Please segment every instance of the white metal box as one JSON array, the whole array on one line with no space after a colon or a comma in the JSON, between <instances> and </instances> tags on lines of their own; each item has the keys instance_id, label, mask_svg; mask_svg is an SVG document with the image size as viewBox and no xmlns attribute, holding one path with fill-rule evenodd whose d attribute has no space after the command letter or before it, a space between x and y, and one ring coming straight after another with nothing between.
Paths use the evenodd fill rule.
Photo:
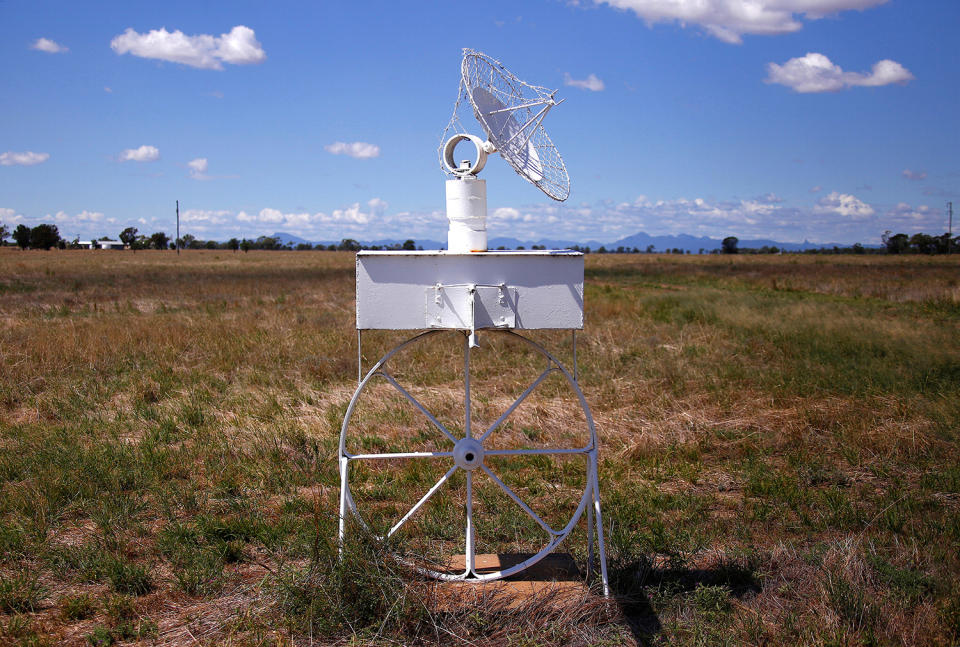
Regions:
<instances>
[{"instance_id":1,"label":"white metal box","mask_svg":"<svg viewBox=\"0 0 960 647\"><path fill-rule=\"evenodd\" d=\"M412 329L451 328L464 330L488 328L533 329L583 329L583 254L573 251L532 251L493 251L458 254L441 251L358 251L356 262L356 324L358 329Z\"/></svg>"}]
</instances>

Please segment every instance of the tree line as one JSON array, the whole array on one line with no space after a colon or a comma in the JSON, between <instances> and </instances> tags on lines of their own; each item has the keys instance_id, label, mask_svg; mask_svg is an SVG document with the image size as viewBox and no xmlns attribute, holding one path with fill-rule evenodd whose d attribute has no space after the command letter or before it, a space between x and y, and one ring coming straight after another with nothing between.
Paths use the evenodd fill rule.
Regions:
<instances>
[{"instance_id":1,"label":"tree line","mask_svg":"<svg viewBox=\"0 0 960 647\"><path fill-rule=\"evenodd\" d=\"M947 233L937 236L920 233L909 236L903 233L893 234L889 230L883 233L882 239L887 253L896 254L947 254L960 252L960 236L952 237Z\"/></svg>"},{"instance_id":2,"label":"tree line","mask_svg":"<svg viewBox=\"0 0 960 647\"><path fill-rule=\"evenodd\" d=\"M22 249L37 249L48 250L53 248L64 249L77 249L82 247L78 237L71 241L61 237L57 225L42 223L32 228L20 223L11 233L6 225L0 224L0 245L5 245L8 237L12 238L14 243ZM149 236L138 236L135 241L123 238L128 229L121 233L121 239L126 245L140 249L168 249L169 237L162 232L157 232ZM97 241L111 240L107 237L103 237ZM134 235L137 229L133 229Z\"/></svg>"},{"instance_id":3,"label":"tree line","mask_svg":"<svg viewBox=\"0 0 960 647\"><path fill-rule=\"evenodd\" d=\"M57 226L43 223L31 228L20 223L13 231L12 236L17 245L22 249L26 249L28 247L38 249L49 249L53 247L63 247ZM4 231L0 232L0 240L6 239L7 234L5 226L0 226Z\"/></svg>"},{"instance_id":4,"label":"tree line","mask_svg":"<svg viewBox=\"0 0 960 647\"><path fill-rule=\"evenodd\" d=\"M254 239L232 238L227 241L203 240L187 233L178 240L173 239L164 232L155 232L149 235L141 234L136 227L127 227L119 233L118 239L125 247L135 251L148 249L159 250L190 249L220 249L236 251L265 250L285 250L358 251L362 249L381 250L421 250L411 238L401 243L381 245L364 245L354 239L346 238L337 244L283 243L278 237L260 236ZM0 245L5 245L8 238L12 238L14 243L22 249L77 249L86 246L80 244L79 237L71 241L62 238L56 225L43 223L31 228L21 223L11 232L7 226L0 222ZM90 242L108 241L112 239L105 236Z\"/></svg>"},{"instance_id":5,"label":"tree line","mask_svg":"<svg viewBox=\"0 0 960 647\"><path fill-rule=\"evenodd\" d=\"M888 230L881 235L883 246L878 248L868 248L859 243L847 247L833 246L805 250L801 253L814 254L942 254L960 253L960 236L951 237L948 232L939 236L917 233L911 236L901 233L893 234ZM764 246L758 249L738 248L738 238L732 236L724 239L720 251L725 254L748 253L776 253L780 251L774 246Z\"/></svg>"},{"instance_id":6,"label":"tree line","mask_svg":"<svg viewBox=\"0 0 960 647\"><path fill-rule=\"evenodd\" d=\"M175 241L162 231L148 235L140 234L136 227L127 227L119 233L119 240L131 250L200 249L218 249L247 252L251 250L328 251L391 250L408 250L423 249L410 238L401 243L378 245L365 245L351 238L342 239L340 243L319 244L283 242L278 237L260 236L254 239L232 238L227 241L202 240L188 233ZM917 233L911 236L901 233L893 234L888 230L882 234L883 247L870 249L858 243L848 247L819 248L806 250L802 253L829 254L864 254L868 253L907 254L941 254L960 253L960 236L951 237L947 232L939 236ZM0 245L5 245L9 236L22 249L81 248L79 238L69 241L62 238L56 225L42 223L33 228L20 223L11 233L6 225L0 224ZM699 253L748 254L773 254L785 251L773 246L764 246L760 248L740 248L736 236L725 237L719 249L699 249ZM573 245L571 249L585 253L615 253L620 254L657 253L653 245L648 245L645 250L621 246L608 249L603 245L594 250L587 246ZM691 253L689 249L664 249L658 253L678 254ZM531 245L532 250L545 249L544 245ZM517 250L523 250L525 246L517 246ZM97 241L110 240L107 236Z\"/></svg>"}]
</instances>

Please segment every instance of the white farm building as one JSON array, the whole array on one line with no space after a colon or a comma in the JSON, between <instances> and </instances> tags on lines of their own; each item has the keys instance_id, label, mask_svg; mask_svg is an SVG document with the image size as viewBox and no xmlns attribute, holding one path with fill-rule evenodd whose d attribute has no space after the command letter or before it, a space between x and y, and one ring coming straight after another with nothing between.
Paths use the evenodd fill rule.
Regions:
<instances>
[{"instance_id":1,"label":"white farm building","mask_svg":"<svg viewBox=\"0 0 960 647\"><path fill-rule=\"evenodd\" d=\"M108 240L96 240L92 241L88 240L78 240L76 244L81 248L86 249L125 249L124 243L120 241Z\"/></svg>"}]
</instances>

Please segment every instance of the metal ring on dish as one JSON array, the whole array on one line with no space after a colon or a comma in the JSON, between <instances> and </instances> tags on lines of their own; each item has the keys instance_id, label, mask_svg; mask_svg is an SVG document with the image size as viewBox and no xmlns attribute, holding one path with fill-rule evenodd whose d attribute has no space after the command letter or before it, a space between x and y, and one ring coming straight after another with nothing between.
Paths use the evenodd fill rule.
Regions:
<instances>
[{"instance_id":1,"label":"metal ring on dish","mask_svg":"<svg viewBox=\"0 0 960 647\"><path fill-rule=\"evenodd\" d=\"M484 142L479 138L473 135L461 133L453 136L445 143L443 154L444 163L450 171L456 175L477 175L484 168L486 161L488 152ZM454 158L455 147L462 141L469 141L474 144L477 152L477 160L473 162L469 168L461 168L456 162Z\"/></svg>"}]
</instances>

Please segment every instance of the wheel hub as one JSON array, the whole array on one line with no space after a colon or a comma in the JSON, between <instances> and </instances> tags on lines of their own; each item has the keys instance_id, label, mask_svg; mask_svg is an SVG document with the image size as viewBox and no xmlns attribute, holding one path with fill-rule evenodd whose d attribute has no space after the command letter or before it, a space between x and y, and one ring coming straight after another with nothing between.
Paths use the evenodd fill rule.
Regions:
<instances>
[{"instance_id":1,"label":"wheel hub","mask_svg":"<svg viewBox=\"0 0 960 647\"><path fill-rule=\"evenodd\" d=\"M473 470L482 465L484 453L483 446L478 440L470 437L465 437L457 442L453 451L454 460L457 466L465 470Z\"/></svg>"}]
</instances>

